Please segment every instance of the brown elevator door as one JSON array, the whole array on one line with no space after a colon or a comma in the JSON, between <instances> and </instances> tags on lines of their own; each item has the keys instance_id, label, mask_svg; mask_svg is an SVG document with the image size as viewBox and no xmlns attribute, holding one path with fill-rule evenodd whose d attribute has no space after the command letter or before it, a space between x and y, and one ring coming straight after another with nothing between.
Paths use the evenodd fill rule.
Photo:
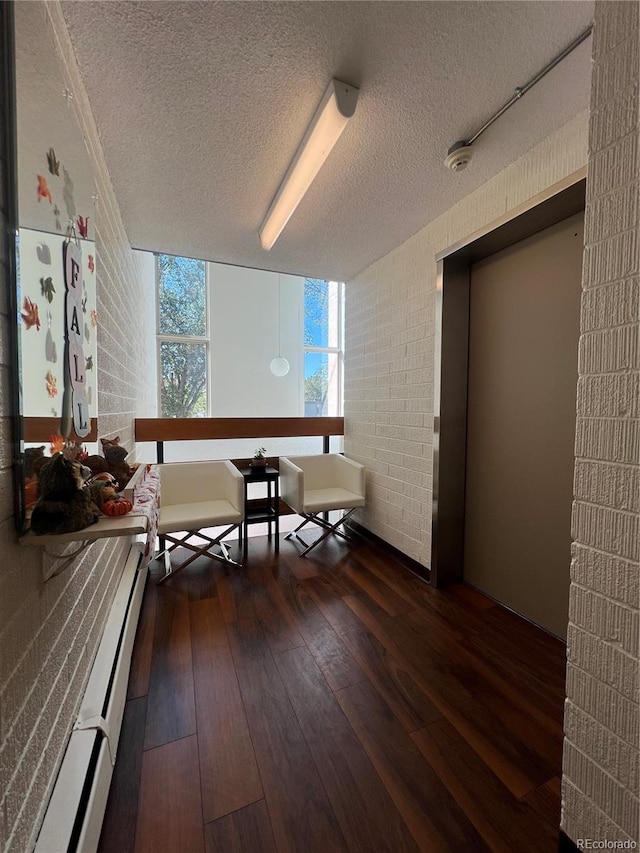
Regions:
<instances>
[{"instance_id":1,"label":"brown elevator door","mask_svg":"<svg viewBox=\"0 0 640 853\"><path fill-rule=\"evenodd\" d=\"M464 576L465 580L559 637L566 637L570 572L570 525L572 498L580 298L583 242L583 213L577 214L474 265L471 269Z\"/></svg>"}]
</instances>

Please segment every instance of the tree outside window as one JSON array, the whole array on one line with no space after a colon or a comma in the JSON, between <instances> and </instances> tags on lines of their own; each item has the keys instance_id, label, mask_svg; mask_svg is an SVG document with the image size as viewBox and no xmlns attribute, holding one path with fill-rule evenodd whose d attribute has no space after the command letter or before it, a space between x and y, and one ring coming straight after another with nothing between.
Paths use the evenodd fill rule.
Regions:
<instances>
[{"instance_id":1,"label":"tree outside window","mask_svg":"<svg viewBox=\"0 0 640 853\"><path fill-rule=\"evenodd\" d=\"M178 418L203 417L207 416L207 346L203 344L186 343L171 341L160 341L161 386L161 416Z\"/></svg>"},{"instance_id":2,"label":"tree outside window","mask_svg":"<svg viewBox=\"0 0 640 853\"><path fill-rule=\"evenodd\" d=\"M208 362L209 342L207 328L207 287L206 264L198 260L167 255L157 255L158 333L160 376L160 416L165 417L202 417L208 415Z\"/></svg>"}]
</instances>

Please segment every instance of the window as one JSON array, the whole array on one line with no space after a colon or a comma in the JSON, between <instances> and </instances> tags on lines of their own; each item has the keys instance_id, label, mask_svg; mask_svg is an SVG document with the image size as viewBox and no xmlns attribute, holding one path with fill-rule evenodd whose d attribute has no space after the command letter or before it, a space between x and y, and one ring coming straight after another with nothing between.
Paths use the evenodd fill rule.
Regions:
<instances>
[{"instance_id":1,"label":"window","mask_svg":"<svg viewBox=\"0 0 640 853\"><path fill-rule=\"evenodd\" d=\"M268 416L339 416L342 412L343 352L343 283L290 275L288 282L291 299L284 301L284 339L291 345L298 342L291 351L295 368L286 377L274 378L268 371L269 360L274 356L274 342L280 331L258 321L247 325L249 330L237 321L244 310L258 298L277 299L273 286L274 274L165 254L155 254L157 312L158 413L160 417L185 418L216 416L231 417L250 414ZM217 333L214 341L211 336L212 316L215 311Z\"/></svg>"},{"instance_id":2,"label":"window","mask_svg":"<svg viewBox=\"0 0 640 853\"><path fill-rule=\"evenodd\" d=\"M304 416L336 416L342 413L342 360L342 307L343 287L341 283L306 278L304 285Z\"/></svg>"},{"instance_id":3,"label":"window","mask_svg":"<svg viewBox=\"0 0 640 853\"><path fill-rule=\"evenodd\" d=\"M158 363L159 367L159 413L161 417L203 417L209 414L208 386L209 364L209 337L207 317L208 286L205 262L193 259L160 254L156 258Z\"/></svg>"}]
</instances>

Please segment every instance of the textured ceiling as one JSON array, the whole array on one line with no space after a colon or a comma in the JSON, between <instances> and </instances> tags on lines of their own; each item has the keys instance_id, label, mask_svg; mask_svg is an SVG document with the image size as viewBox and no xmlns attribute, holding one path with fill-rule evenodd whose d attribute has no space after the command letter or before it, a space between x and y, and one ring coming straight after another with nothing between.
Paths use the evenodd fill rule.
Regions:
<instances>
[{"instance_id":1,"label":"textured ceiling","mask_svg":"<svg viewBox=\"0 0 640 853\"><path fill-rule=\"evenodd\" d=\"M305 2L63 2L63 8L102 139L107 161L130 239L135 247L338 280L352 278L589 105L590 43L588 39L489 129L475 144L473 165L459 175L447 171L441 162L453 141L470 136L508 99L592 21L592 2ZM331 76L361 88L356 113L271 253L261 250L257 234L263 218Z\"/></svg>"}]
</instances>

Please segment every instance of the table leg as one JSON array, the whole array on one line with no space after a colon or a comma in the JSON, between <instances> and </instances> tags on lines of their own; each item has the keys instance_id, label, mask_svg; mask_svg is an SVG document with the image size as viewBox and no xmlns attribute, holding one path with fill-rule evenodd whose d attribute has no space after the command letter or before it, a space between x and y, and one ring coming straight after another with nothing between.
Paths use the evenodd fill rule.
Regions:
<instances>
[{"instance_id":1,"label":"table leg","mask_svg":"<svg viewBox=\"0 0 640 853\"><path fill-rule=\"evenodd\" d=\"M275 552L279 552L279 484L277 478L274 482L275 502L275 518L274 516L275 524Z\"/></svg>"},{"instance_id":2,"label":"table leg","mask_svg":"<svg viewBox=\"0 0 640 853\"><path fill-rule=\"evenodd\" d=\"M248 509L248 485L245 479L244 486L244 519L241 526L243 543L242 544L242 563L246 562L248 550L248 515L247 517Z\"/></svg>"},{"instance_id":3,"label":"table leg","mask_svg":"<svg viewBox=\"0 0 640 853\"><path fill-rule=\"evenodd\" d=\"M267 512L268 518L267 522L268 532L268 541L271 541L272 537L272 520L271 516L272 504L272 483L270 479L267 483Z\"/></svg>"}]
</instances>

